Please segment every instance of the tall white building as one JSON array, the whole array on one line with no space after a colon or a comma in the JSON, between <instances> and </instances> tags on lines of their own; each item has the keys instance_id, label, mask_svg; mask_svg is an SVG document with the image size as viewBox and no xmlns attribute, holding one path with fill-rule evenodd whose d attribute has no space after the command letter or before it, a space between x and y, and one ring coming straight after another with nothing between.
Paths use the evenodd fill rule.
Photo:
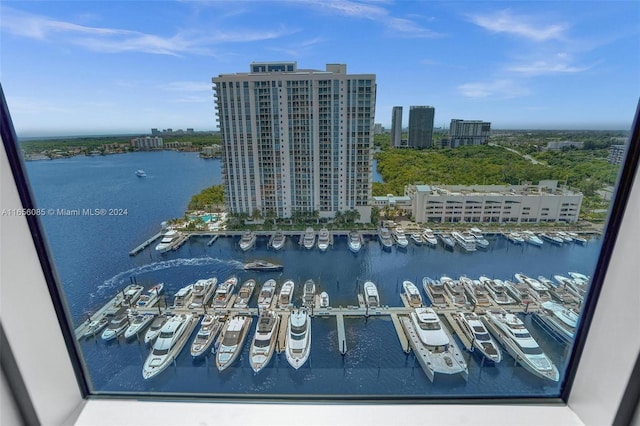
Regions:
<instances>
[{"instance_id":1,"label":"tall white building","mask_svg":"<svg viewBox=\"0 0 640 426\"><path fill-rule=\"evenodd\" d=\"M375 74L348 74L344 64L327 64L325 70L298 69L296 62L251 63L249 73L222 74L213 78L219 124L224 152L223 169L226 202L231 212L251 214L257 209L264 215L272 213L281 218L291 217L293 213L318 211L321 217L333 217L336 211L358 210L361 221L369 221L371 212L372 157L376 88Z\"/></svg>"}]
</instances>

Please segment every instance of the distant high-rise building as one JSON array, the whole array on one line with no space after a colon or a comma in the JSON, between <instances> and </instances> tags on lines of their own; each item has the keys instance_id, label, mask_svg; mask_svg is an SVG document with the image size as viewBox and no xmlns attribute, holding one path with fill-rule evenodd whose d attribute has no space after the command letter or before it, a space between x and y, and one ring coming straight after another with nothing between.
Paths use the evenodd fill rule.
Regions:
<instances>
[{"instance_id":1,"label":"distant high-rise building","mask_svg":"<svg viewBox=\"0 0 640 426\"><path fill-rule=\"evenodd\" d=\"M626 145L611 145L610 150L608 157L608 162L612 164L621 164L625 157Z\"/></svg>"},{"instance_id":2,"label":"distant high-rise building","mask_svg":"<svg viewBox=\"0 0 640 426\"><path fill-rule=\"evenodd\" d=\"M383 133L383 128L381 123L375 123L374 128L374 135L379 135Z\"/></svg>"},{"instance_id":3,"label":"distant high-rise building","mask_svg":"<svg viewBox=\"0 0 640 426\"><path fill-rule=\"evenodd\" d=\"M297 69L297 62L270 62L266 63L252 63L248 73L223 74L213 79L223 152L223 177L226 204L231 212L250 214L257 210L265 216L271 214L281 218L289 217L298 212L312 214L317 211L320 217L333 217L337 211L359 211L361 221L370 221L371 210L373 133L375 112L376 83L374 74L348 74L344 64L328 64L325 70Z\"/></svg>"},{"instance_id":4,"label":"distant high-rise building","mask_svg":"<svg viewBox=\"0 0 640 426\"><path fill-rule=\"evenodd\" d=\"M410 106L409 117L408 142L408 146L414 148L428 148L433 146L433 133L435 112L435 108L431 106Z\"/></svg>"},{"instance_id":5,"label":"distant high-rise building","mask_svg":"<svg viewBox=\"0 0 640 426\"><path fill-rule=\"evenodd\" d=\"M467 145L477 145L486 144L490 135L491 123L478 120L472 120L452 119L449 130L450 147L455 148Z\"/></svg>"},{"instance_id":6,"label":"distant high-rise building","mask_svg":"<svg viewBox=\"0 0 640 426\"><path fill-rule=\"evenodd\" d=\"M400 106L394 106L392 110L391 138L391 142L390 143L392 147L400 147L402 138L402 111L404 109Z\"/></svg>"}]
</instances>

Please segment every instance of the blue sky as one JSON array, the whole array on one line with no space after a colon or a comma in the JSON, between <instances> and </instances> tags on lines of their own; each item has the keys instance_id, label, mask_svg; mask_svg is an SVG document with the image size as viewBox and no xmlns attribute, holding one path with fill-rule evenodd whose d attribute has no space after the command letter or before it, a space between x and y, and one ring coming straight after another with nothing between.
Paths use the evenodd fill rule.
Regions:
<instances>
[{"instance_id":1,"label":"blue sky","mask_svg":"<svg viewBox=\"0 0 640 426\"><path fill-rule=\"evenodd\" d=\"M224 1L3 1L0 5L0 78L19 136L150 132L150 127L207 130L216 128L210 78L222 73L248 72L250 62L296 60L300 68L324 69L326 63L346 63L350 73L376 73L378 86L376 121L389 127L392 106L431 105L436 109L435 126L447 126L452 118L479 119L492 122L492 128L607 129L629 129L640 94L640 2L552 1L539 2L357 1L281 1L274 2Z\"/></svg>"}]
</instances>

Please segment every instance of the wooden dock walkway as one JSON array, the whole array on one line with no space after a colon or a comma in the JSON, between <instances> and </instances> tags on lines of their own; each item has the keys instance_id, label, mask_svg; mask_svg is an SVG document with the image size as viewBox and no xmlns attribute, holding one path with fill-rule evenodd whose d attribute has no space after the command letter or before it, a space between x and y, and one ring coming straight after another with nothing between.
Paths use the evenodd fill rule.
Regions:
<instances>
[{"instance_id":1,"label":"wooden dock walkway","mask_svg":"<svg viewBox=\"0 0 640 426\"><path fill-rule=\"evenodd\" d=\"M391 314L390 316L395 329L399 339L402 350L406 353L409 353L410 347L406 334L402 326L401 321L398 314Z\"/></svg>"},{"instance_id":2,"label":"wooden dock walkway","mask_svg":"<svg viewBox=\"0 0 640 426\"><path fill-rule=\"evenodd\" d=\"M282 311L280 314L280 321L276 346L277 353L281 353L286 349L287 331L290 313L289 311Z\"/></svg>"},{"instance_id":3,"label":"wooden dock walkway","mask_svg":"<svg viewBox=\"0 0 640 426\"><path fill-rule=\"evenodd\" d=\"M346 337L344 321L344 315L343 313L336 314L338 341L338 347L341 354L345 355L347 351Z\"/></svg>"},{"instance_id":4,"label":"wooden dock walkway","mask_svg":"<svg viewBox=\"0 0 640 426\"><path fill-rule=\"evenodd\" d=\"M129 252L129 256L134 256L141 252L155 241L161 237L164 233L162 230L144 242Z\"/></svg>"}]
</instances>

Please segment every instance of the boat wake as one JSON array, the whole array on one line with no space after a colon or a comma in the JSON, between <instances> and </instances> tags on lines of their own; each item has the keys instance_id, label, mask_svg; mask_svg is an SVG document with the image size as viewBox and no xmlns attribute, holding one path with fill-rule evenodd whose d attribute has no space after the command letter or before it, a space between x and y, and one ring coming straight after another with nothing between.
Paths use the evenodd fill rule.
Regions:
<instances>
[{"instance_id":1,"label":"boat wake","mask_svg":"<svg viewBox=\"0 0 640 426\"><path fill-rule=\"evenodd\" d=\"M210 257L202 257L198 258L184 258L155 262L136 267L119 273L105 281L97 287L97 292L90 294L91 298L102 295L106 292L129 284L131 276L135 276L148 273L172 268L188 266L195 266L218 265L231 267L233 269L243 269L244 265L242 262L230 259L222 259Z\"/></svg>"}]
</instances>

